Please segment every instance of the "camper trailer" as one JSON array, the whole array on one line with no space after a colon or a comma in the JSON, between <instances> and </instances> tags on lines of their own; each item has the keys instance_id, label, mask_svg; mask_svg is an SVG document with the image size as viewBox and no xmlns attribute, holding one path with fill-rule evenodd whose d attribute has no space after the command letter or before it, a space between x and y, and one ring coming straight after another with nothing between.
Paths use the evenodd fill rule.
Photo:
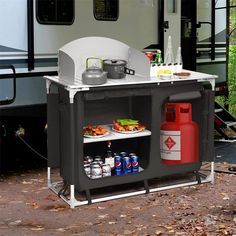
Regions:
<instances>
[{"instance_id":1,"label":"camper trailer","mask_svg":"<svg viewBox=\"0 0 236 236\"><path fill-rule=\"evenodd\" d=\"M185 69L197 70L209 73L219 74L221 80L225 81L225 38L225 21L221 21L221 17L225 17L225 10L216 10L225 5L225 0L217 1L213 9L213 1L209 0L128 0L17 0L1 0L0 15L0 66L0 100L2 101L0 109L0 134L2 153L10 151L2 144L15 142L15 133L21 126L28 135L35 136L37 146L39 137L46 140L44 130L46 123L46 87L44 75L56 75L58 71L58 50L64 45L73 40L89 36L100 36L115 39L143 52L161 50L163 55L166 50L168 37L172 36L173 51L175 55L178 47L182 46L183 65ZM214 65L221 63L222 67L216 72ZM213 68L209 72L208 68Z\"/></svg>"},{"instance_id":2,"label":"camper trailer","mask_svg":"<svg viewBox=\"0 0 236 236\"><path fill-rule=\"evenodd\" d=\"M103 36L121 41L141 51L147 51L159 49L163 49L164 42L170 34L172 36L174 48L180 46L180 27L174 28L172 22L176 21L180 25L180 1L143 0L46 0L2 0L0 10L0 66L0 98L1 102L0 115L0 136L1 142L0 146L1 160L6 156L20 156L19 159L26 155L22 154L21 144L17 144L16 132L23 130L26 139L38 150L42 149L42 143L46 144L46 136L44 132L46 121L46 83L43 75L56 75L58 72L57 62L58 64L58 49L67 43L76 39L91 36ZM164 30L162 26L164 20L166 25ZM11 155L10 152L15 152ZM15 147L13 151L12 146Z\"/></svg>"},{"instance_id":3,"label":"camper trailer","mask_svg":"<svg viewBox=\"0 0 236 236\"><path fill-rule=\"evenodd\" d=\"M219 75L219 82L226 82L226 1L196 0L197 1L175 0L164 1L160 0L80 0L52 0L48 1L42 0L1 0L0 17L1 22L0 33L0 65L14 65L17 79L16 86L16 97L14 103L0 109L17 108L21 107L32 109L36 105L46 104L46 97L45 82L42 75L57 74L57 57L58 49L70 41L87 36L103 36L119 40L141 51L160 49L165 52L168 35L172 36L174 54L178 46L182 46L184 64L185 68ZM0 101L13 97L12 81L1 80L0 93ZM0 70L0 75L3 77L13 72L10 70Z\"/></svg>"},{"instance_id":4,"label":"camper trailer","mask_svg":"<svg viewBox=\"0 0 236 236\"><path fill-rule=\"evenodd\" d=\"M122 0L52 0L48 1L42 0L1 0L0 17L1 22L0 36L0 64L10 64L15 66L17 79L16 88L16 98L11 107L29 107L36 105L45 104L46 100L45 82L42 76L50 74L57 73L57 53L59 48L70 41L87 36L101 36L108 37L119 40L139 50L163 49L163 42L170 34L173 38L174 49L180 45L180 1L140 0L132 0L128 1ZM1 101L12 96L11 86L11 82L1 81ZM165 21L165 30L161 27ZM1 71L1 75L9 72ZM174 27L171 22L176 22Z\"/></svg>"}]
</instances>

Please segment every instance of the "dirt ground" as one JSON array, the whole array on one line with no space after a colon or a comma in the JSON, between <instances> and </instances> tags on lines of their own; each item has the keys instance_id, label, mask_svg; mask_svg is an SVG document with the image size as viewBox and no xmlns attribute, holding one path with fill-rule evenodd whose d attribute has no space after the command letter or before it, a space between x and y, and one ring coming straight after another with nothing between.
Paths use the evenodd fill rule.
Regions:
<instances>
[{"instance_id":1,"label":"dirt ground","mask_svg":"<svg viewBox=\"0 0 236 236\"><path fill-rule=\"evenodd\" d=\"M84 206L72 209L47 188L47 177L46 169L27 171L23 173L17 173L0 176L0 236L61 235L87 235L89 236L98 235L184 235L188 236L195 235L236 235L236 175L228 173L216 173L214 184L209 183L188 187L184 187L160 192L152 193L116 200Z\"/></svg>"}]
</instances>

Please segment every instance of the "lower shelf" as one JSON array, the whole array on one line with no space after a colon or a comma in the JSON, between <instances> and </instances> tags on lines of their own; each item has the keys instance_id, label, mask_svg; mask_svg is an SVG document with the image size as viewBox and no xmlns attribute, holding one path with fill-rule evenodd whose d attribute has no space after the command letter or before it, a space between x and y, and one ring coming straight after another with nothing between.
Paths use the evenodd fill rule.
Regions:
<instances>
[{"instance_id":1,"label":"lower shelf","mask_svg":"<svg viewBox=\"0 0 236 236\"><path fill-rule=\"evenodd\" d=\"M130 188L132 189L125 193L112 194L112 193L107 196L102 196L92 199L90 195L90 192L86 192L87 200L80 199L82 196L75 196L76 193L74 185L64 186L63 181L53 182L51 178L51 169L52 168L48 167L48 187L56 194L68 204L69 204L72 209L78 206L94 203L112 200L133 196L149 193L161 191L179 187L184 187L204 183L210 183L208 182L214 183L214 162L211 162L211 166L210 173L206 175L200 172L194 174L197 178L197 180L189 179L186 182L186 178L180 182L177 183L172 181L171 184L168 180L166 184L165 181L162 181L162 184L158 183L157 185L148 186L147 181L143 181L144 183L143 187L136 189Z\"/></svg>"}]
</instances>

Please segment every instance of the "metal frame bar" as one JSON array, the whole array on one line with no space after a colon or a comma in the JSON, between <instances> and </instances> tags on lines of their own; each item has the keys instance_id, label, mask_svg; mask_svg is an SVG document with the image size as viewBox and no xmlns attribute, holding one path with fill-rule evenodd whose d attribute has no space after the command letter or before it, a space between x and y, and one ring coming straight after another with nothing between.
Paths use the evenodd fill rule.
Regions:
<instances>
[{"instance_id":1,"label":"metal frame bar","mask_svg":"<svg viewBox=\"0 0 236 236\"><path fill-rule=\"evenodd\" d=\"M147 193L146 189L143 190L126 193L120 194L104 197L93 199L80 201L76 199L75 194L75 187L74 185L70 185L70 195L68 199L66 196L60 195L60 198L68 204L71 208L75 208L75 207L89 204L119 199L127 197L135 196ZM195 180L197 181L192 181L185 183L176 184L160 187L154 188L150 188L150 185L149 187L149 191L150 193L167 190L175 188L182 187L190 186L199 184L199 181ZM58 191L59 186L63 184L63 181L55 182L52 181L51 176L51 167L47 167L47 176L48 188L58 195L59 191L59 189ZM211 162L211 170L209 175L204 178L203 174L199 173L201 178L201 183L210 183L214 184L214 162Z\"/></svg>"},{"instance_id":2,"label":"metal frame bar","mask_svg":"<svg viewBox=\"0 0 236 236\"><path fill-rule=\"evenodd\" d=\"M34 64L34 18L33 14L34 4L32 0L28 0L27 3L27 24L28 36L27 34L28 40L28 71L30 71L34 70L35 65Z\"/></svg>"}]
</instances>

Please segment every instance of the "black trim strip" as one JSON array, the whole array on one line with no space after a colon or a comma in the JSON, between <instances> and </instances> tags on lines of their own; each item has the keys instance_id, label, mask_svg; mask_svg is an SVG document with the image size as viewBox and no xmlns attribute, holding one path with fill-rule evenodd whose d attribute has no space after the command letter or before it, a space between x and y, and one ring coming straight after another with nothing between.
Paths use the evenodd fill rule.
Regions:
<instances>
[{"instance_id":1,"label":"black trim strip","mask_svg":"<svg viewBox=\"0 0 236 236\"><path fill-rule=\"evenodd\" d=\"M42 72L35 72L23 73L19 73L15 74L15 77L18 78L24 78L28 77L26 78L33 77L38 77L47 75L48 76L57 76L58 74L58 72L56 71L46 71ZM13 74L0 74L0 79L9 79L9 77L13 76L11 75Z\"/></svg>"},{"instance_id":2,"label":"black trim strip","mask_svg":"<svg viewBox=\"0 0 236 236\"><path fill-rule=\"evenodd\" d=\"M28 69L29 71L34 70L34 26L33 13L33 9L34 3L33 5L33 0L27 0L27 18L28 36Z\"/></svg>"},{"instance_id":3,"label":"black trim strip","mask_svg":"<svg viewBox=\"0 0 236 236\"><path fill-rule=\"evenodd\" d=\"M14 59L0 59L0 63L3 64L26 64L28 60L26 59L16 59L12 58ZM34 59L34 62L37 63L55 63L55 66L57 66L58 58L54 57L56 58L42 58Z\"/></svg>"},{"instance_id":4,"label":"black trim strip","mask_svg":"<svg viewBox=\"0 0 236 236\"><path fill-rule=\"evenodd\" d=\"M236 8L236 5L232 5L233 6L220 7L214 9L218 10L223 9Z\"/></svg>"},{"instance_id":5,"label":"black trim strip","mask_svg":"<svg viewBox=\"0 0 236 236\"><path fill-rule=\"evenodd\" d=\"M211 22L211 60L215 60L215 0L212 0L212 7Z\"/></svg>"},{"instance_id":6,"label":"black trim strip","mask_svg":"<svg viewBox=\"0 0 236 236\"><path fill-rule=\"evenodd\" d=\"M158 21L158 26L159 30L157 38L158 37L159 39L159 48L162 52L162 58L164 58L164 29L165 31L164 26L164 0L160 0L162 1L157 1L159 2L158 13L159 18Z\"/></svg>"},{"instance_id":7,"label":"black trim strip","mask_svg":"<svg viewBox=\"0 0 236 236\"><path fill-rule=\"evenodd\" d=\"M211 43L210 42L206 44L206 43L203 42L203 44L200 42L197 43L197 48L210 48L211 47ZM225 49L227 44L225 43L220 43L222 44L217 44L216 43L215 48L221 48L224 47Z\"/></svg>"}]
</instances>

